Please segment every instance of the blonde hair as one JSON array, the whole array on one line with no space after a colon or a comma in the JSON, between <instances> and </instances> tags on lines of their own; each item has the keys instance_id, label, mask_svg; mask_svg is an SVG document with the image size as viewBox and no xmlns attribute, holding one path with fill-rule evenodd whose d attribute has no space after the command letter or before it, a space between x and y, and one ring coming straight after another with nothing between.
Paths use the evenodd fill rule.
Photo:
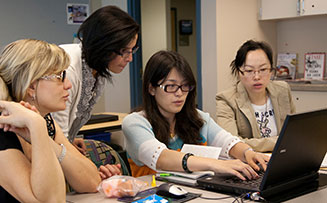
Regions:
<instances>
[{"instance_id":1,"label":"blonde hair","mask_svg":"<svg viewBox=\"0 0 327 203\"><path fill-rule=\"evenodd\" d=\"M25 98L28 87L34 82L46 75L59 73L68 67L70 63L69 57L63 49L54 44L50 44L44 41L31 39L21 39L13 42L6 46L0 56L0 100L7 100L20 101Z\"/></svg>"}]
</instances>

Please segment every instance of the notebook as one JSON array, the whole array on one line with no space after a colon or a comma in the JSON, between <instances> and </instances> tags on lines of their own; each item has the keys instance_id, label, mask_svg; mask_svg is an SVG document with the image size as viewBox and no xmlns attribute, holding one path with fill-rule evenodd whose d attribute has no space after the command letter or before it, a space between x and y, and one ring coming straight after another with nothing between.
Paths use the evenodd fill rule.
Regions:
<instances>
[{"instance_id":1,"label":"notebook","mask_svg":"<svg viewBox=\"0 0 327 203\"><path fill-rule=\"evenodd\" d=\"M275 194L281 194L281 192L289 191L299 185L304 185L300 188L308 187L310 190L311 187L317 187L318 171L323 160L327 149L327 109L323 109L314 111L289 115L286 118L279 136L267 166L266 172L263 173L262 179L257 186L245 185L243 181L235 181L240 183L230 182L231 177L227 177L215 175L215 176L201 178L197 180L198 185L203 188L215 191L236 194L243 194L249 192L260 192L262 197L270 197ZM326 175L319 174L323 178L325 182Z\"/></svg>"},{"instance_id":2,"label":"notebook","mask_svg":"<svg viewBox=\"0 0 327 203\"><path fill-rule=\"evenodd\" d=\"M86 125L91 124L99 123L104 122L114 121L118 120L118 115L104 114L92 114L90 118L86 124Z\"/></svg>"},{"instance_id":3,"label":"notebook","mask_svg":"<svg viewBox=\"0 0 327 203\"><path fill-rule=\"evenodd\" d=\"M158 170L156 174L156 179L169 182L176 183L189 186L197 186L197 179L198 179L205 176L214 175L214 172L212 171L198 171L190 173L173 171L168 171Z\"/></svg>"}]
</instances>

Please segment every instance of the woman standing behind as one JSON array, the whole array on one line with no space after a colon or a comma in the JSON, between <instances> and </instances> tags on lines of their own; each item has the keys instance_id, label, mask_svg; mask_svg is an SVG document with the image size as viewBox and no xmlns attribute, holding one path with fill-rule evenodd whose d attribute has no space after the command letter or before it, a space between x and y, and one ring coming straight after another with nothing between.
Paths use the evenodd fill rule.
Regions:
<instances>
[{"instance_id":1,"label":"woman standing behind","mask_svg":"<svg viewBox=\"0 0 327 203\"><path fill-rule=\"evenodd\" d=\"M60 46L70 55L71 63L67 71L67 77L72 83L66 109L63 111L57 112L52 115L61 127L66 137L85 155L86 148L82 138L75 138L80 129L90 118L92 109L102 94L104 90L106 79L111 81L111 72L117 74L123 71L124 67L132 60L132 54L139 50L136 45L139 31L139 25L125 12L115 6L108 6L100 8L86 19L78 30L78 34L81 44L69 44Z\"/></svg>"},{"instance_id":2,"label":"woman standing behind","mask_svg":"<svg viewBox=\"0 0 327 203\"><path fill-rule=\"evenodd\" d=\"M290 88L286 82L280 81L271 81L270 79L274 70L273 66L272 51L269 45L263 42L258 42L250 40L242 45L238 51L235 59L231 64L232 72L238 80L237 84L233 87L216 95L217 113L217 121L220 126L232 134L240 137L246 143L251 146L254 150L264 152L271 152L273 149L282 126L287 114L295 113L295 107L293 103Z\"/></svg>"},{"instance_id":3,"label":"woman standing behind","mask_svg":"<svg viewBox=\"0 0 327 203\"><path fill-rule=\"evenodd\" d=\"M51 117L50 112L64 110L69 95L68 91L71 87L71 83L66 78L66 69L69 65L69 58L65 51L56 45L37 40L26 39L16 41L6 46L0 57L0 90L0 100L14 101L19 103L0 101L0 108L1 114L0 119L0 139L0 165L1 169L0 178L0 202L18 201L23 202L63 202L65 198L65 187L64 176L71 187L77 192L96 192L101 179L96 167L91 161L84 156L68 141L55 121ZM26 108L33 109L34 113Z\"/></svg>"},{"instance_id":4,"label":"woman standing behind","mask_svg":"<svg viewBox=\"0 0 327 203\"><path fill-rule=\"evenodd\" d=\"M258 177L255 170L259 170L258 163L262 165L264 169L269 158L262 154L252 151L248 145L243 143L236 137L227 132L219 126L210 118L209 114L196 109L195 99L196 97L196 82L191 69L187 62L182 56L177 53L168 51L160 51L153 55L149 60L146 66L143 79L143 111L133 113L124 118L122 127L126 140L126 147L133 176L138 176L152 174L157 170L189 171L203 171L210 170L219 173L228 173L236 176L244 180L244 177L251 179ZM193 156L192 154L179 152L184 144L210 145L223 148L219 158L236 158L236 160L222 160Z\"/></svg>"}]
</instances>

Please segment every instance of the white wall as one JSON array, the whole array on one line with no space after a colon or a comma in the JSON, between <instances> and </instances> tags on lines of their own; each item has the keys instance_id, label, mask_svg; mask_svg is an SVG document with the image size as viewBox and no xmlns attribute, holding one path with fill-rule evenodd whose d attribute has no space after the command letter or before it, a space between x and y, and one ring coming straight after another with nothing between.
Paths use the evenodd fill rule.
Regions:
<instances>
[{"instance_id":1,"label":"white wall","mask_svg":"<svg viewBox=\"0 0 327 203\"><path fill-rule=\"evenodd\" d=\"M196 79L197 77L197 67L196 42L196 26L195 4L195 0L171 0L171 7L172 7L176 8L177 12L177 17L176 21L177 29L176 31L177 35L176 41L177 39L177 47L178 53L179 53L186 58L186 59L190 65L195 76ZM189 45L187 46L180 46L179 43L180 39L179 28L179 21L182 20L192 20L193 26L192 24L193 32L191 35L186 35L189 39Z\"/></svg>"},{"instance_id":2,"label":"white wall","mask_svg":"<svg viewBox=\"0 0 327 203\"><path fill-rule=\"evenodd\" d=\"M155 1L151 0L141 0L141 8L142 16L141 14L142 28L142 42L143 68L144 68L149 58L156 52L160 50L167 50L167 45L168 41L167 34L167 4L166 0Z\"/></svg>"},{"instance_id":3,"label":"white wall","mask_svg":"<svg viewBox=\"0 0 327 203\"><path fill-rule=\"evenodd\" d=\"M203 109L205 112L209 112L212 118L215 118L215 96L217 92L217 51L218 47L217 42L217 7L217 1L207 0L202 0L201 3L201 41L202 45L201 50L202 63L201 61L202 71L202 93Z\"/></svg>"}]
</instances>

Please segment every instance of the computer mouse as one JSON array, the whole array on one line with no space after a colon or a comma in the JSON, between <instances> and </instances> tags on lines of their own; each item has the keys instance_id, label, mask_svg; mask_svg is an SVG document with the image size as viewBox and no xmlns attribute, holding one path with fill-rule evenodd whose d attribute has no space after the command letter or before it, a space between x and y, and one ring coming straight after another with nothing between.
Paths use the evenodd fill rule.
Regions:
<instances>
[{"instance_id":1,"label":"computer mouse","mask_svg":"<svg viewBox=\"0 0 327 203\"><path fill-rule=\"evenodd\" d=\"M171 183L162 183L158 188L156 194L160 196L168 197L173 198L181 198L185 197L185 196L188 192L182 188L178 186Z\"/></svg>"}]
</instances>

